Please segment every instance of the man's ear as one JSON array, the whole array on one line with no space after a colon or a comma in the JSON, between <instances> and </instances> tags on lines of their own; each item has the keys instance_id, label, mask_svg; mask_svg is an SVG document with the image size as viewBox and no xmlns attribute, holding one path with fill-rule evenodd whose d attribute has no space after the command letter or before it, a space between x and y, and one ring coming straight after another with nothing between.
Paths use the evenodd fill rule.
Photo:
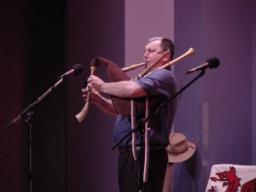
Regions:
<instances>
[{"instance_id":1,"label":"man's ear","mask_svg":"<svg viewBox=\"0 0 256 192\"><path fill-rule=\"evenodd\" d=\"M168 51L167 50L164 54L163 60L166 62L170 60L170 52Z\"/></svg>"}]
</instances>

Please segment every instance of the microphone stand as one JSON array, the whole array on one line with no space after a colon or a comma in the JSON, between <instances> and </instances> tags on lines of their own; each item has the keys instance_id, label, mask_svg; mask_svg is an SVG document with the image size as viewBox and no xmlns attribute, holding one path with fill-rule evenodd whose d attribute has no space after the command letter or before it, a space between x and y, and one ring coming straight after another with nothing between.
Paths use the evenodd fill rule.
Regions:
<instances>
[{"instance_id":1,"label":"microphone stand","mask_svg":"<svg viewBox=\"0 0 256 192\"><path fill-rule=\"evenodd\" d=\"M170 98L165 102L164 102L160 105L159 106L153 114L148 116L147 118L142 119L137 122L134 129L133 129L129 132L115 144L111 147L112 150L119 146L121 143L133 133L136 131L140 131L138 127L139 127L139 123L144 123L148 121L149 121L149 119L156 117L162 109L175 99L178 95L182 94L182 92L195 82L197 80L205 74L205 69L202 69L200 73L189 82L177 92ZM147 182L148 181L145 181L142 191L146 192L147 190L147 186L146 188ZM146 147L145 145L145 149L146 151ZM149 163L148 161L147 163Z\"/></svg>"},{"instance_id":2,"label":"microphone stand","mask_svg":"<svg viewBox=\"0 0 256 192\"><path fill-rule=\"evenodd\" d=\"M4 126L4 128L8 128L19 120L24 117L25 121L27 125L27 155L28 160L27 165L26 192L32 192L32 119L34 112L33 110L40 101L41 101L47 96L57 87L62 83L65 76L61 76L55 83L53 86L52 86L45 92L40 96L32 103L17 115L17 116Z\"/></svg>"},{"instance_id":3,"label":"microphone stand","mask_svg":"<svg viewBox=\"0 0 256 192\"><path fill-rule=\"evenodd\" d=\"M186 89L191 85L205 74L205 69L202 69L199 74L195 77L183 87L170 98L165 102L162 103L156 110L153 114L148 116L147 118L139 120L136 125L134 129L129 132L123 137L115 144L111 147L111 150L115 149L117 147L127 138L134 132L139 131L138 125L140 124L138 123L144 123L148 121L149 121L149 119L156 117L163 108L171 102Z\"/></svg>"}]
</instances>

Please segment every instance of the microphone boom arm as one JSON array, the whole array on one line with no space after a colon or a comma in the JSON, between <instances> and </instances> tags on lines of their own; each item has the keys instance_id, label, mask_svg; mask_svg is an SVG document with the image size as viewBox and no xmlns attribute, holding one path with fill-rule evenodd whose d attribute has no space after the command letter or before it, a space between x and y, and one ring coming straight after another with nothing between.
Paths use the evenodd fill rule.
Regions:
<instances>
[{"instance_id":1,"label":"microphone boom arm","mask_svg":"<svg viewBox=\"0 0 256 192\"><path fill-rule=\"evenodd\" d=\"M8 128L10 126L15 123L23 117L25 113L26 114L30 112L32 108L33 108L42 100L47 96L57 87L63 82L63 78L59 78L54 84L53 86L52 86L40 96L33 102L27 107L23 110L14 118L8 123L4 126L4 128Z\"/></svg>"}]
</instances>

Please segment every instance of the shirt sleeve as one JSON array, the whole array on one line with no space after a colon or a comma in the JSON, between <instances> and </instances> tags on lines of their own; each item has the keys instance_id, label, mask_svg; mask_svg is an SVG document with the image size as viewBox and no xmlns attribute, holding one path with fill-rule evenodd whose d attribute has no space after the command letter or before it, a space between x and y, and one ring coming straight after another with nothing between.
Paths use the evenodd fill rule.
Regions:
<instances>
[{"instance_id":1,"label":"shirt sleeve","mask_svg":"<svg viewBox=\"0 0 256 192\"><path fill-rule=\"evenodd\" d=\"M176 92L176 84L174 76L172 72L166 69L160 69L154 71L148 75L139 80L135 81L138 85L142 87L147 94L151 96L165 96L169 98Z\"/></svg>"}]
</instances>

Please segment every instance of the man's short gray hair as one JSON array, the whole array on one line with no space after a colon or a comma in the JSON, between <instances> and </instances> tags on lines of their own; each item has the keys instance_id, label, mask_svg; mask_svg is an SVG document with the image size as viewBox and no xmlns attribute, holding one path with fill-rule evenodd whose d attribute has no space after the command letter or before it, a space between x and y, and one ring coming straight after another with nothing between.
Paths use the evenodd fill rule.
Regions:
<instances>
[{"instance_id":1,"label":"man's short gray hair","mask_svg":"<svg viewBox=\"0 0 256 192\"><path fill-rule=\"evenodd\" d=\"M157 41L157 40L161 41L161 45L159 46L161 46L163 51L169 51L170 53L170 59L173 59L175 50L174 47L174 43L168 38L161 37L155 36L157 37L153 37L149 39L148 38L148 43L152 42L153 41Z\"/></svg>"}]
</instances>

